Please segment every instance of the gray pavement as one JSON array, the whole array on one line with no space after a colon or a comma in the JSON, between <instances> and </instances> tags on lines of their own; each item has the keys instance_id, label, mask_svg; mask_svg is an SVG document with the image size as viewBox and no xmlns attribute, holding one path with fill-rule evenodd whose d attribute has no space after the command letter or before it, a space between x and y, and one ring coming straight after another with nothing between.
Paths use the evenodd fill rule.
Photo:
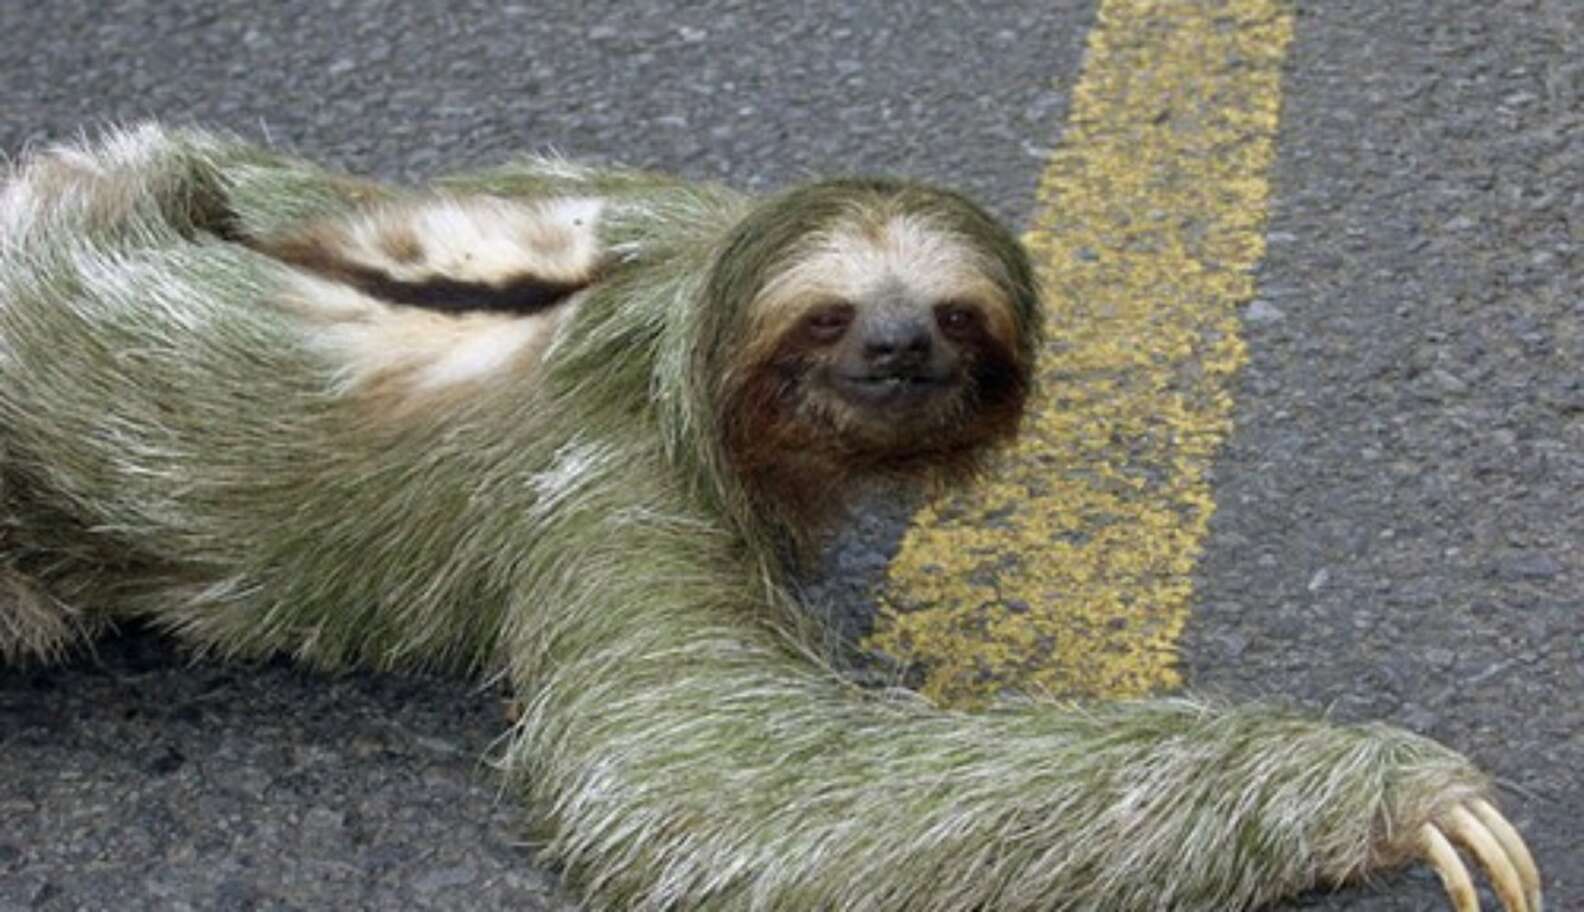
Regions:
<instances>
[{"instance_id":1,"label":"gray pavement","mask_svg":"<svg viewBox=\"0 0 1584 912\"><path fill-rule=\"evenodd\" d=\"M1243 695L1291 692L1347 718L1388 718L1456 745L1492 773L1548 875L1550 909L1584 909L1584 472L1584 6L1572 0L1527 3L1331 0L1303 7L1290 57L1268 253L1246 325L1252 358L1237 392L1236 431L1220 460L1214 481L1218 506L1188 641L1189 678L1196 686ZM1319 909L1441 909L1434 879L1422 871L1376 896L1322 903Z\"/></svg>"},{"instance_id":2,"label":"gray pavement","mask_svg":"<svg viewBox=\"0 0 1584 912\"><path fill-rule=\"evenodd\" d=\"M1216 470L1217 516L1185 657L1194 685L1241 695L1288 694L1350 718L1386 717L1448 740L1491 769L1547 871L1551 909L1584 909L1584 316L1584 9L1574 0L1329 0L1301 4L1288 81L1269 257L1247 331L1253 357L1239 390L1238 428ZM894 171L959 185L1016 222L1027 218L1044 149L1056 142L1092 10L1089 3L608 4L64 2L0 5L0 149L144 116L221 125L357 170L405 180L543 147L761 187L838 171ZM502 723L496 695L461 682L363 674L324 679L285 666L192 665L154 635L135 631L66 668L0 670L0 909L571 909L553 872L535 864L510 795L499 794L485 760ZM1410 873L1372 890L1301 900L1304 909L1441 909L1429 875ZM838 563L874 565L860 552Z\"/></svg>"}]
</instances>

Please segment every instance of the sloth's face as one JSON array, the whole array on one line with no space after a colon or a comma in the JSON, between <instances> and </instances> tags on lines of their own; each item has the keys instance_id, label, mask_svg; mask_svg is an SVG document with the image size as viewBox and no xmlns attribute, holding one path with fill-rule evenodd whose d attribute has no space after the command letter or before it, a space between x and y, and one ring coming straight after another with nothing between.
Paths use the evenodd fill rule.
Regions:
<instances>
[{"instance_id":1,"label":"sloth's face","mask_svg":"<svg viewBox=\"0 0 1584 912\"><path fill-rule=\"evenodd\" d=\"M1011 431L1020 412L1029 379L1010 295L996 274L997 264L971 244L916 217L899 214L882 221L845 226L830 233L766 286L754 308L761 323L754 337L774 341L755 361L763 365L757 407L773 412L779 445L830 450L845 459L886 465L949 461Z\"/></svg>"},{"instance_id":2,"label":"sloth's face","mask_svg":"<svg viewBox=\"0 0 1584 912\"><path fill-rule=\"evenodd\" d=\"M815 380L853 408L906 412L928 407L962 385L963 345L971 346L982 331L983 318L976 306L953 301L922 305L906 300L906 290L898 288L893 300L863 302L835 301L820 307L804 318L799 330L809 348L828 350L815 363Z\"/></svg>"},{"instance_id":3,"label":"sloth's face","mask_svg":"<svg viewBox=\"0 0 1584 912\"><path fill-rule=\"evenodd\" d=\"M992 336L986 304L970 299L928 300L899 282L879 295L832 301L815 308L801 319L783 352L793 355L780 363L791 383L786 386L795 418L825 429L848 448L869 451L929 451L968 444L962 434L979 432L977 420L987 412L1018 408L1024 383L1007 347Z\"/></svg>"}]
</instances>

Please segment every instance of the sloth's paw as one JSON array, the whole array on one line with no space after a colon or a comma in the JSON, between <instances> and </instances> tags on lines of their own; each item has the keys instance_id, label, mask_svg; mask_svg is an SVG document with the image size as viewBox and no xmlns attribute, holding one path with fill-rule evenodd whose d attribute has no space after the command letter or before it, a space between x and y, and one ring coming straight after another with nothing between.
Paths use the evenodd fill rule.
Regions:
<instances>
[{"instance_id":1,"label":"sloth's paw","mask_svg":"<svg viewBox=\"0 0 1584 912\"><path fill-rule=\"evenodd\" d=\"M1456 912L1479 912L1480 906L1469 872L1454 847L1454 843L1467 851L1484 869L1506 912L1543 912L1539 873L1531 854L1518 832L1492 805L1482 799L1457 806L1439 818L1422 826L1418 838L1420 856L1437 872Z\"/></svg>"}]
</instances>

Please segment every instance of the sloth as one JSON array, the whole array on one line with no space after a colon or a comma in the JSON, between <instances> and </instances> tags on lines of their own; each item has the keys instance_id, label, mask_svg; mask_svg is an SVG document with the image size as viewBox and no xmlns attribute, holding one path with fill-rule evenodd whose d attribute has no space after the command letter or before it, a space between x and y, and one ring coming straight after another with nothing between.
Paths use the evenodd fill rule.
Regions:
<instances>
[{"instance_id":1,"label":"sloth","mask_svg":"<svg viewBox=\"0 0 1584 912\"><path fill-rule=\"evenodd\" d=\"M1541 910L1540 876L1522 839L1492 804L1490 781L1454 750L1386 724L1342 725L1285 708L1176 698L1086 703L1010 698L978 714L946 710L897 689L858 688L833 671L819 632L793 598L793 579L861 486L883 479L934 488L970 478L988 448L1012 435L1031 389L1042 320L1035 278L1017 240L974 204L951 192L889 179L832 179L757 199L710 184L536 157L410 189L338 174L224 135L147 125L23 156L0 183L0 661L55 661L122 619L154 624L199 655L247 659L285 653L316 669L442 669L504 681L518 709L498 760L534 831L591 908L646 910L1220 910L1249 908L1421 859L1436 868L1457 910L1479 908L1465 852L1510 912Z\"/></svg>"}]
</instances>

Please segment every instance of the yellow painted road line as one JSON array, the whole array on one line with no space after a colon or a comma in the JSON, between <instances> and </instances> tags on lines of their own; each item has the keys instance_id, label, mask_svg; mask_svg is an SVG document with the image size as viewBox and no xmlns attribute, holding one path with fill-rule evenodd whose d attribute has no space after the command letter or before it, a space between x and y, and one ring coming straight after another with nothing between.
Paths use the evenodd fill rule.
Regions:
<instances>
[{"instance_id":1,"label":"yellow painted road line","mask_svg":"<svg viewBox=\"0 0 1584 912\"><path fill-rule=\"evenodd\" d=\"M910 526L881 590L882 615L868 646L927 668L926 694L947 702L970 702L1001 687L1071 694L1128 696L1177 685L1175 645L1188 615L1192 577L1214 505L1207 475L1218 446L1231 428L1230 383L1246 358L1237 311L1253 294L1252 271L1263 256L1268 184L1280 104L1280 70L1293 28L1291 12L1277 0L1101 0L1063 141L1043 174L1035 223L1027 239L1045 274L1051 333L1040 362L1041 394L1020 441L975 491L925 509Z\"/></svg>"}]
</instances>

